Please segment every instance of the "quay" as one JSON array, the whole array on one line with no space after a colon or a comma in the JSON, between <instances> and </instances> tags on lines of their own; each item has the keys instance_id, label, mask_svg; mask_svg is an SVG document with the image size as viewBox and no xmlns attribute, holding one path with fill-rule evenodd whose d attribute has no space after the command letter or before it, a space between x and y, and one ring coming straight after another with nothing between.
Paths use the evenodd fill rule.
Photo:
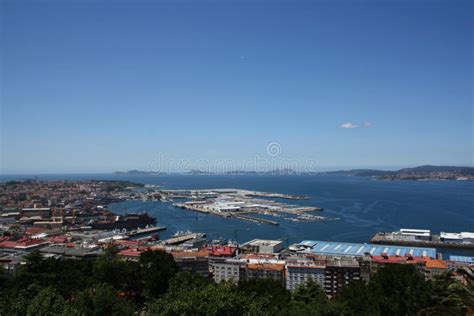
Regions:
<instances>
[{"instance_id":1,"label":"quay","mask_svg":"<svg viewBox=\"0 0 474 316\"><path fill-rule=\"evenodd\" d=\"M377 233L371 238L370 242L376 244L400 245L409 246L415 246L443 248L462 249L470 250L474 249L474 233L465 232L459 233L450 233L442 232L438 235L432 234L430 230L412 229L403 229L403 228L395 232L381 232Z\"/></svg>"},{"instance_id":2,"label":"quay","mask_svg":"<svg viewBox=\"0 0 474 316\"><path fill-rule=\"evenodd\" d=\"M135 237L152 233L160 231L166 230L166 227L164 226L153 226L155 227L151 227L142 229L133 230L127 233L126 232L126 236L131 237Z\"/></svg>"},{"instance_id":3,"label":"quay","mask_svg":"<svg viewBox=\"0 0 474 316\"><path fill-rule=\"evenodd\" d=\"M451 243L434 240L429 241L411 240L393 240L386 238L378 233L371 238L370 242L374 244L400 245L406 246L425 247L433 247L443 249L441 248L450 249L459 249L474 250L474 243Z\"/></svg>"},{"instance_id":4,"label":"quay","mask_svg":"<svg viewBox=\"0 0 474 316\"><path fill-rule=\"evenodd\" d=\"M309 199L309 197L301 195L282 194L273 192L267 192L253 191L241 189L201 189L197 190L159 190L158 192L165 196L170 198L181 199L196 197L220 195L231 195L243 197L258 197L277 198L291 200L305 200Z\"/></svg>"},{"instance_id":5,"label":"quay","mask_svg":"<svg viewBox=\"0 0 474 316\"><path fill-rule=\"evenodd\" d=\"M238 214L236 214L231 217L234 217L238 219L254 222L258 223L262 223L274 225L278 226L280 224L276 221L274 221L266 219L252 217Z\"/></svg>"},{"instance_id":6,"label":"quay","mask_svg":"<svg viewBox=\"0 0 474 316\"><path fill-rule=\"evenodd\" d=\"M251 213L281 217L282 213L300 216L305 216L304 220L316 220L313 215L307 213L324 210L321 207L288 203L274 200L272 198L296 200L306 199L306 197L298 195L278 194L280 193L254 191L239 189L211 189L207 190L163 190L159 191L162 196L161 200L171 201L175 198L185 198L189 200L172 204L173 206L189 210L228 218L230 217L255 222L274 225L278 225L278 222L269 220L251 217L243 215ZM322 220L321 216L317 220Z\"/></svg>"},{"instance_id":7,"label":"quay","mask_svg":"<svg viewBox=\"0 0 474 316\"><path fill-rule=\"evenodd\" d=\"M187 234L170 238L162 241L163 244L174 245L182 243L186 241L198 238L200 235L197 233L190 233L188 234Z\"/></svg>"}]
</instances>

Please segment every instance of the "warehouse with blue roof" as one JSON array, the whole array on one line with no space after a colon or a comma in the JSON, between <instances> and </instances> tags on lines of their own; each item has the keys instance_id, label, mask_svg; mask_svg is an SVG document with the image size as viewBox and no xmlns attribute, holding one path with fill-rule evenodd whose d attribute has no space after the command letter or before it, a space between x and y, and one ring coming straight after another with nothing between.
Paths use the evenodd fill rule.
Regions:
<instances>
[{"instance_id":1,"label":"warehouse with blue roof","mask_svg":"<svg viewBox=\"0 0 474 316\"><path fill-rule=\"evenodd\" d=\"M297 244L306 252L324 255L347 256L364 256L365 254L369 254L373 256L379 256L383 254L390 256L403 256L410 255L414 257L418 257L422 256L427 257L436 258L437 253L435 248L413 247L390 245L369 244L340 242L318 241L306 240Z\"/></svg>"},{"instance_id":2,"label":"warehouse with blue roof","mask_svg":"<svg viewBox=\"0 0 474 316\"><path fill-rule=\"evenodd\" d=\"M464 256L454 255L450 255L448 258L449 261L459 262L462 263L466 263L472 265L474 265L474 257Z\"/></svg>"}]
</instances>

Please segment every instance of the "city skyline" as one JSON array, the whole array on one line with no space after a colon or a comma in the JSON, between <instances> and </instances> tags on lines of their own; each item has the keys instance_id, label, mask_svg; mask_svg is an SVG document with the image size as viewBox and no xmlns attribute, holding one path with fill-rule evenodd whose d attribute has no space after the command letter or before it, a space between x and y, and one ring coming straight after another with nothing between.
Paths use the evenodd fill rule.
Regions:
<instances>
[{"instance_id":1,"label":"city skyline","mask_svg":"<svg viewBox=\"0 0 474 316\"><path fill-rule=\"evenodd\" d=\"M232 159L237 164L258 156L268 158L267 144L278 143L282 148L277 158L317 162L317 171L351 168L398 168L429 164L472 166L474 158L472 96L472 1L389 1L381 2L351 1L203 2L139 1L132 4L124 1L7 1L3 3L1 110L1 173L91 173L135 169L146 170L161 155L180 161Z\"/></svg>"}]
</instances>

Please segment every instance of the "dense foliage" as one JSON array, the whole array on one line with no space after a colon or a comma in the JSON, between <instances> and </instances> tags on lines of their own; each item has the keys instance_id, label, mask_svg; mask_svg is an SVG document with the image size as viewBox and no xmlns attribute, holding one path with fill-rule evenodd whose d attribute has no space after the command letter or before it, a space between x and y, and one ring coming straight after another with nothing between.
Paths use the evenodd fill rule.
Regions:
<instances>
[{"instance_id":1,"label":"dense foliage","mask_svg":"<svg viewBox=\"0 0 474 316\"><path fill-rule=\"evenodd\" d=\"M201 276L187 272L179 272L171 255L160 251L145 252L138 262L122 261L117 258L115 249L110 248L97 261L44 259L38 252L28 255L26 264L20 266L14 275L1 274L0 279L0 315L218 315L465 315L474 313L474 290L472 286L464 286L449 275L444 275L432 281L426 281L422 275L409 265L391 265L379 270L370 283L358 282L343 290L336 298L328 299L323 291L316 283L310 282L291 293L276 282L269 280L254 280L235 285L227 283L217 284Z\"/></svg>"}]
</instances>

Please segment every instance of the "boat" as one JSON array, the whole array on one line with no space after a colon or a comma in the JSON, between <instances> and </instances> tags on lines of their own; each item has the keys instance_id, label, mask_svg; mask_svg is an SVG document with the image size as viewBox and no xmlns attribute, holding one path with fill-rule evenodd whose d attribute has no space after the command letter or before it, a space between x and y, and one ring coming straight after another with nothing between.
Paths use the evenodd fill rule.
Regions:
<instances>
[{"instance_id":1,"label":"boat","mask_svg":"<svg viewBox=\"0 0 474 316\"><path fill-rule=\"evenodd\" d=\"M122 215L115 215L112 219L108 219L103 221L92 222L90 225L92 229L108 230L113 229L135 229L144 228L148 225L155 225L157 220L153 217L149 216L146 212L144 213L134 213Z\"/></svg>"}]
</instances>

